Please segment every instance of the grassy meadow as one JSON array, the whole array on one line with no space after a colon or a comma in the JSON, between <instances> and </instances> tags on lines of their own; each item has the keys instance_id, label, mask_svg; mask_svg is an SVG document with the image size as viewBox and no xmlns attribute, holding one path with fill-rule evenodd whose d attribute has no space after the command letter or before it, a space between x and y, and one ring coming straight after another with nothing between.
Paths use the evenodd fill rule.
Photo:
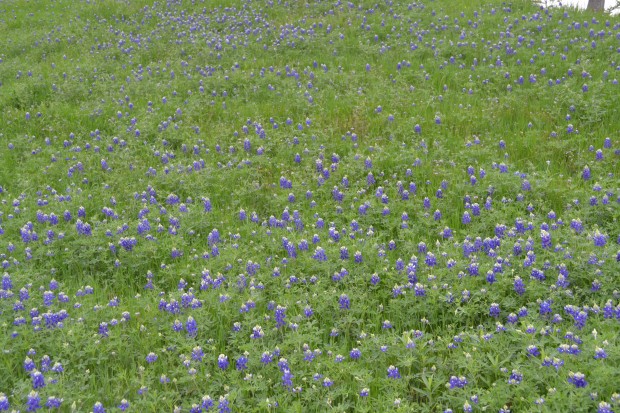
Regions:
<instances>
[{"instance_id":1,"label":"grassy meadow","mask_svg":"<svg viewBox=\"0 0 620 413\"><path fill-rule=\"evenodd\" d=\"M620 412L620 17L566 8L536 6L527 0L303 1L3 0L0 9L0 412L387 412Z\"/></svg>"}]
</instances>

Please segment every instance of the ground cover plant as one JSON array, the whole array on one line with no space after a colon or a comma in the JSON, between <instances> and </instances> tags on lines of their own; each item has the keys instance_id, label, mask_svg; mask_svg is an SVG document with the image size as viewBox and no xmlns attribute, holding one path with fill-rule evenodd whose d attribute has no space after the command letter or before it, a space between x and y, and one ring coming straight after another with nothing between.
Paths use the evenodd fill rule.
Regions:
<instances>
[{"instance_id":1,"label":"ground cover plant","mask_svg":"<svg viewBox=\"0 0 620 413\"><path fill-rule=\"evenodd\" d=\"M0 411L377 412L394 410L424 412L620 411L619 383L620 280L620 18L557 7L544 8L525 1L197 1L0 1Z\"/></svg>"}]
</instances>

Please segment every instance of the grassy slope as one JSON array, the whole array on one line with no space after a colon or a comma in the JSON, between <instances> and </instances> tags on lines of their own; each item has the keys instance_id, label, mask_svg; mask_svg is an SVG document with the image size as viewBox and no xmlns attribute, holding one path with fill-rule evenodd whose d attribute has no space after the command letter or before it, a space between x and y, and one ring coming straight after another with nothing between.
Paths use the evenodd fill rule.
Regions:
<instances>
[{"instance_id":1,"label":"grassy slope","mask_svg":"<svg viewBox=\"0 0 620 413\"><path fill-rule=\"evenodd\" d=\"M43 310L38 289L54 277L81 310L58 303L50 309L70 308L71 319L64 328L34 333L31 327L13 327L13 300L2 300L2 365L9 374L0 377L0 389L19 407L32 386L21 364L29 347L64 362L67 373L40 393L60 395L82 412L98 400L111 407L124 397L145 410L199 402L202 394L228 394L242 412L270 396L288 408L324 410L328 399L342 410L383 410L397 397L418 408L458 407L475 392L493 409L510 402L516 410L530 409L535 396L544 395L552 409L572 405L588 411L595 403L566 386L566 370L581 369L604 401L616 390L607 378L618 365L617 326L591 315L593 326L611 342L609 364L595 362L590 355L601 341L589 340L582 360L568 360L563 374L545 370L522 354L533 341L553 356L562 336L498 335L494 344L481 337L496 327L487 315L489 303L498 302L506 314L528 306L531 316L520 323L542 329L550 320L537 317L537 299L551 298L569 330L573 321L561 311L565 304L602 306L614 296L615 240L618 235L618 136L620 121L616 77L617 19L598 16L594 31L608 31L593 48L589 29L570 27L595 18L587 13L540 10L521 0L509 6L478 1L401 4L306 4L234 3L158 4L56 1L47 3L7 2L0 5L0 108L0 184L3 188L2 245L16 291L29 282L39 310ZM520 257L511 257L514 240L507 240L498 253L513 263L493 287L482 279L495 260L479 252L480 278L457 276L469 266L458 245L443 240L439 232L449 225L458 244L468 236L492 237L497 223L512 227L517 217L533 222L535 230L519 237L535 239L539 268L548 259L550 268L547 283L532 283ZM204 302L202 310L173 316L156 310L160 299L181 298L175 287L181 277L198 291L202 268L227 275L230 302L220 305L218 291L196 293ZM569 265L573 295L551 288L564 253L541 249L538 228L552 209L567 223L579 217L587 231L577 236L565 226L553 234L554 245L560 243L576 257ZM426 301L415 298L413 292L392 300L391 286L407 284L407 277L394 269L397 257L407 262L414 253L420 260L419 280L430 290ZM260 369L260 354L277 346L291 362L302 395L285 392L275 365ZM302 215L305 231L288 231L237 220L239 208L256 212L262 222L288 208ZM285 266L281 238L310 241L316 232L331 260L323 263L310 259L315 245ZM218 371L214 366L217 355L226 352L232 358L248 350L255 379L243 382L244 373ZM147 203L154 242L136 234L142 193L152 187L161 206ZM326 229L313 228L315 213L342 232L356 218L363 231L354 239L331 243ZM298 333L273 329L273 320L265 320L270 300L288 307L289 320L299 323ZM482 206L491 191L495 205L467 226L461 222L466 194ZM191 378L179 359L197 345L204 346L208 359ZM236 282L249 260L261 263L255 281L266 289L237 289ZM200 321L197 339L171 333L170 324L189 315ZM202 260L207 234L217 227L224 239L218 259ZM133 320L115 329L108 340L97 337L98 323L120 317L122 311L130 311ZM522 369L531 381L516 390L507 385L499 367ZM413 355L394 343L416 328L427 333ZM74 219L55 228L37 221L36 210L61 216L66 208ZM362 364L342 366L333 362L333 354L345 354L356 345L363 350ZM77 207L84 206L94 234L87 239L75 233ZM588 209L594 183L613 194L611 204ZM330 168L333 153L340 159L325 184L319 186L315 160L324 154L323 167ZM444 390L451 375L466 375L473 384L467 392ZM418 193L408 202L399 202L396 181L417 183ZM42 241L25 246L20 239L20 228L32 221ZM362 265L337 260L341 244L364 255ZM438 268L428 268L416 246L424 241L439 259ZM604 252L593 250L588 236L598 229L610 236ZM303 363L303 344L324 350L318 365ZM317 371L337 382L332 393L310 381ZM519 297L511 290L514 274L529 282L527 294ZM398 365L406 379L395 383L384 378L386 366ZM186 215L165 201L170 192L189 202ZM382 216L383 205L373 194L382 185L390 200L390 216ZM337 299L345 291L355 303L350 313L339 313ZM370 156L377 183L368 189L363 161ZM268 332L260 345L246 338L257 323ZM600 149L606 136L614 143L599 163L589 148ZM450 352L446 346L457 333L467 336L462 348ZM117 244L122 236L139 238L131 254ZM42 244L48 229L66 234L63 240ZM88 284L95 287L95 295L73 298L76 289ZM255 311L239 315L238 308L251 297L258 304ZM488 174L471 187L467 166ZM156 291L142 291L147 271L153 271ZM343 265L351 274L338 284L329 280ZM170 215L182 219L178 235L169 234ZM392 239L399 245L384 258L376 253ZM586 264L592 251L605 258L600 267ZM367 402L355 396L361 386L370 387L372 396ZM147 366L142 360L152 350L161 356L156 364ZM443 285L457 297L455 305L445 305ZM594 277L603 281L603 290L595 295L589 289ZM252 150L245 154L243 125L248 126ZM305 304L313 306L316 316L308 322L302 316ZM321 281L287 286L290 276ZM379 287L369 287L368 279L375 271L383 279ZM335 184L345 195L341 205L331 199ZM367 200L372 205L368 216L358 216L358 207ZM211 199L214 210L205 215L200 197ZM105 217L102 206L114 207L119 219ZM473 292L469 304L458 302L463 289ZM177 380L166 387L158 383L161 373ZM281 176L293 181L293 189L278 188ZM229 333L234 321L244 324L240 336ZM400 229L402 212L410 214L409 229ZM443 199L434 197L443 180L448 184ZM585 164L592 169L592 180L580 179ZM380 328L386 318L397 327L391 333ZM255 122L265 127L266 140L255 134ZM202 158L206 166L192 173L185 172ZM423 197L431 198L430 218L422 207ZM122 299L120 308L106 306L115 295ZM493 164L507 164L510 173L501 175ZM376 351L380 343L394 347L386 355ZM455 270L445 269L448 257L459 261ZM170 258L173 247L184 251L182 258ZM141 385L151 389L144 397L135 396ZM529 180L533 191L521 190L523 178ZM442 210L442 221L431 219L436 208ZM173 155L167 165L159 159L164 152ZM130 227L126 234L115 234L124 222ZM270 276L276 265L282 272L280 279ZM373 337L357 343L362 330ZM310 189L317 207L304 198ZM58 195L71 195L71 201L58 202ZM330 336L332 327L341 330L338 339ZM108 243L116 244L118 253L109 253ZM569 123L580 133L566 133ZM563 79L551 88L547 80ZM549 386L560 391L546 396ZM100 168L102 157L111 169ZM506 54L506 44L518 52ZM50 206L36 204L47 197ZM296 203L286 201L292 191Z\"/></svg>"}]
</instances>

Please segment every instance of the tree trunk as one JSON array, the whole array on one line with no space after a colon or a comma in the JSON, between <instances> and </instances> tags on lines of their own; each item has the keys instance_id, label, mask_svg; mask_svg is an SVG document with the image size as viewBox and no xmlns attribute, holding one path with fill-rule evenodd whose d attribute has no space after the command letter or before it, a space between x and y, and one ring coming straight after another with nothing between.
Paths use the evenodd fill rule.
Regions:
<instances>
[{"instance_id":1,"label":"tree trunk","mask_svg":"<svg viewBox=\"0 0 620 413\"><path fill-rule=\"evenodd\" d=\"M598 11L602 11L604 10L604 6L605 0L588 0L587 10Z\"/></svg>"}]
</instances>

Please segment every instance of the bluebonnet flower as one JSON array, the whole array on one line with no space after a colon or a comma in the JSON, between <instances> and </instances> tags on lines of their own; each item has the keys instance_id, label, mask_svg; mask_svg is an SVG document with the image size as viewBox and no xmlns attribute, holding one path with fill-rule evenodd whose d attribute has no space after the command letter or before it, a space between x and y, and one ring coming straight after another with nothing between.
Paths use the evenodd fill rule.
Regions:
<instances>
[{"instance_id":1,"label":"bluebonnet flower","mask_svg":"<svg viewBox=\"0 0 620 413\"><path fill-rule=\"evenodd\" d=\"M151 352L146 356L146 361L150 364L155 362L156 361L158 357L155 353Z\"/></svg>"},{"instance_id":2,"label":"bluebonnet flower","mask_svg":"<svg viewBox=\"0 0 620 413\"><path fill-rule=\"evenodd\" d=\"M62 405L63 399L53 396L49 396L44 406L48 408L48 409L52 409L54 408L58 409Z\"/></svg>"},{"instance_id":3,"label":"bluebonnet flower","mask_svg":"<svg viewBox=\"0 0 620 413\"><path fill-rule=\"evenodd\" d=\"M8 411L9 407L10 409L10 404L8 400L8 399L4 393L0 393L0 411Z\"/></svg>"},{"instance_id":4,"label":"bluebonnet flower","mask_svg":"<svg viewBox=\"0 0 620 413\"><path fill-rule=\"evenodd\" d=\"M567 288L569 285L570 284L566 278L563 274L559 274L555 285L560 288Z\"/></svg>"},{"instance_id":5,"label":"bluebonnet flower","mask_svg":"<svg viewBox=\"0 0 620 413\"><path fill-rule=\"evenodd\" d=\"M607 300L607 301L604 307L603 308L603 315L605 319L610 319L614 317L614 308L611 300Z\"/></svg>"},{"instance_id":6,"label":"bluebonnet flower","mask_svg":"<svg viewBox=\"0 0 620 413\"><path fill-rule=\"evenodd\" d=\"M583 228L583 226L581 220L579 218L571 220L570 227L578 234L582 232Z\"/></svg>"},{"instance_id":7,"label":"bluebonnet flower","mask_svg":"<svg viewBox=\"0 0 620 413\"><path fill-rule=\"evenodd\" d=\"M261 358L261 363L265 364L269 364L272 360L273 362L273 357L272 353L266 351L262 353Z\"/></svg>"},{"instance_id":8,"label":"bluebonnet flower","mask_svg":"<svg viewBox=\"0 0 620 413\"><path fill-rule=\"evenodd\" d=\"M578 313L572 315L574 319L574 323L576 327L580 330L584 327L587 321L588 316L587 312L583 311L579 311Z\"/></svg>"},{"instance_id":9,"label":"bluebonnet flower","mask_svg":"<svg viewBox=\"0 0 620 413\"><path fill-rule=\"evenodd\" d=\"M287 323L283 320L286 318L286 312L287 308L282 306L278 305L275 310L275 312L276 326L279 327L283 326Z\"/></svg>"},{"instance_id":10,"label":"bluebonnet flower","mask_svg":"<svg viewBox=\"0 0 620 413\"><path fill-rule=\"evenodd\" d=\"M387 374L388 378L394 379L398 379L401 378L398 368L392 365L390 365L387 369Z\"/></svg>"},{"instance_id":11,"label":"bluebonnet flower","mask_svg":"<svg viewBox=\"0 0 620 413\"><path fill-rule=\"evenodd\" d=\"M292 380L294 376L287 367L286 369L284 369L282 373L283 373L281 380L282 380L282 385L290 389L293 385Z\"/></svg>"},{"instance_id":12,"label":"bluebonnet flower","mask_svg":"<svg viewBox=\"0 0 620 413\"><path fill-rule=\"evenodd\" d=\"M195 337L197 333L197 324L195 320L192 316L189 316L185 326L189 337Z\"/></svg>"},{"instance_id":13,"label":"bluebonnet flower","mask_svg":"<svg viewBox=\"0 0 620 413\"><path fill-rule=\"evenodd\" d=\"M99 334L103 337L107 337L109 336L109 332L108 323L106 322L101 322L99 326Z\"/></svg>"},{"instance_id":14,"label":"bluebonnet flower","mask_svg":"<svg viewBox=\"0 0 620 413\"><path fill-rule=\"evenodd\" d=\"M354 255L354 259L355 263L362 263L363 261L362 253L360 251L356 251Z\"/></svg>"},{"instance_id":15,"label":"bluebonnet flower","mask_svg":"<svg viewBox=\"0 0 620 413\"><path fill-rule=\"evenodd\" d=\"M226 355L222 354L221 353L218 357L218 367L223 370L225 370L228 368L229 364L228 358Z\"/></svg>"},{"instance_id":16,"label":"bluebonnet flower","mask_svg":"<svg viewBox=\"0 0 620 413\"><path fill-rule=\"evenodd\" d=\"M214 403L211 397L207 395L206 395L202 397L201 402L201 407L207 411L213 407Z\"/></svg>"},{"instance_id":17,"label":"bluebonnet flower","mask_svg":"<svg viewBox=\"0 0 620 413\"><path fill-rule=\"evenodd\" d=\"M570 353L570 346L567 344L560 344L560 345L558 348L558 352L561 353ZM544 362L543 360L543 365L545 365Z\"/></svg>"},{"instance_id":18,"label":"bluebonnet flower","mask_svg":"<svg viewBox=\"0 0 620 413\"><path fill-rule=\"evenodd\" d=\"M183 329L183 323L177 319L177 320L174 321L172 327L173 331L178 332L182 331Z\"/></svg>"},{"instance_id":19,"label":"bluebonnet flower","mask_svg":"<svg viewBox=\"0 0 620 413\"><path fill-rule=\"evenodd\" d=\"M431 207L431 203L429 198L427 197L426 196L423 200L423 205L424 209L429 209Z\"/></svg>"},{"instance_id":20,"label":"bluebonnet flower","mask_svg":"<svg viewBox=\"0 0 620 413\"><path fill-rule=\"evenodd\" d=\"M23 366L26 372L30 372L36 369L36 366L34 362L30 357L26 357L24 361Z\"/></svg>"},{"instance_id":21,"label":"bluebonnet flower","mask_svg":"<svg viewBox=\"0 0 620 413\"><path fill-rule=\"evenodd\" d=\"M264 335L264 333L261 326L259 325L257 325L253 327L251 336L249 337L253 339L258 339L263 337Z\"/></svg>"},{"instance_id":22,"label":"bluebonnet flower","mask_svg":"<svg viewBox=\"0 0 620 413\"><path fill-rule=\"evenodd\" d=\"M9 274L8 273L4 273L2 277L2 289L5 290L12 290L13 286L12 280Z\"/></svg>"},{"instance_id":23,"label":"bluebonnet flower","mask_svg":"<svg viewBox=\"0 0 620 413\"><path fill-rule=\"evenodd\" d=\"M404 294L404 287L400 285L396 284L392 289L392 296L395 298L403 294Z\"/></svg>"},{"instance_id":24,"label":"bluebonnet flower","mask_svg":"<svg viewBox=\"0 0 620 413\"><path fill-rule=\"evenodd\" d=\"M546 278L544 271L536 268L532 268L532 270L530 276L533 280L534 279L541 281L544 281ZM529 251L528 254L528 258L530 258L529 255ZM528 260L528 262L532 262L530 261Z\"/></svg>"},{"instance_id":25,"label":"bluebonnet flower","mask_svg":"<svg viewBox=\"0 0 620 413\"><path fill-rule=\"evenodd\" d=\"M374 185L376 181L375 182L374 174L373 176L372 172L369 172L366 179L368 187Z\"/></svg>"},{"instance_id":26,"label":"bluebonnet flower","mask_svg":"<svg viewBox=\"0 0 620 413\"><path fill-rule=\"evenodd\" d=\"M463 376L458 377L456 376L452 376L449 380L449 385L450 389L459 388L464 388L468 383L467 379Z\"/></svg>"},{"instance_id":27,"label":"bluebonnet flower","mask_svg":"<svg viewBox=\"0 0 620 413\"><path fill-rule=\"evenodd\" d=\"M427 266L432 267L436 265L437 261L435 255L431 252L430 251L426 253L425 262Z\"/></svg>"},{"instance_id":28,"label":"bluebonnet flower","mask_svg":"<svg viewBox=\"0 0 620 413\"><path fill-rule=\"evenodd\" d=\"M230 413L231 411L230 407L229 406L229 402L227 398L227 394L226 396L220 396L217 408L219 413Z\"/></svg>"},{"instance_id":29,"label":"bluebonnet flower","mask_svg":"<svg viewBox=\"0 0 620 413\"><path fill-rule=\"evenodd\" d=\"M90 224L88 223L82 222L79 218L76 222L76 229L79 235L90 236L92 235L92 229Z\"/></svg>"},{"instance_id":30,"label":"bluebonnet flower","mask_svg":"<svg viewBox=\"0 0 620 413\"><path fill-rule=\"evenodd\" d=\"M248 354L247 352L243 355L238 357L236 361L236 370L242 371L241 370L247 370Z\"/></svg>"},{"instance_id":31,"label":"bluebonnet flower","mask_svg":"<svg viewBox=\"0 0 620 413\"><path fill-rule=\"evenodd\" d=\"M593 235L592 237L594 244L594 246L601 247L605 246L607 241L608 236L607 235L602 233L597 229Z\"/></svg>"},{"instance_id":32,"label":"bluebonnet flower","mask_svg":"<svg viewBox=\"0 0 620 413\"><path fill-rule=\"evenodd\" d=\"M339 303L339 308L345 310L351 309L350 308L350 300L349 298L345 293L341 294L338 301Z\"/></svg>"},{"instance_id":33,"label":"bluebonnet flower","mask_svg":"<svg viewBox=\"0 0 620 413\"><path fill-rule=\"evenodd\" d=\"M479 274L479 264L476 262L472 262L468 265L467 269L470 276L478 276Z\"/></svg>"},{"instance_id":34,"label":"bluebonnet flower","mask_svg":"<svg viewBox=\"0 0 620 413\"><path fill-rule=\"evenodd\" d=\"M475 216L480 216L480 205L477 203L475 203L471 205L472 215Z\"/></svg>"},{"instance_id":35,"label":"bluebonnet flower","mask_svg":"<svg viewBox=\"0 0 620 413\"><path fill-rule=\"evenodd\" d=\"M126 237L121 237L119 241L119 245L126 251L132 251L134 246L137 245L137 241L135 237L130 237L132 238Z\"/></svg>"},{"instance_id":36,"label":"bluebonnet flower","mask_svg":"<svg viewBox=\"0 0 620 413\"><path fill-rule=\"evenodd\" d=\"M468 211L465 211L463 214L462 218L462 222L465 226L466 225L470 223L471 223L471 217Z\"/></svg>"},{"instance_id":37,"label":"bluebonnet flower","mask_svg":"<svg viewBox=\"0 0 620 413\"><path fill-rule=\"evenodd\" d=\"M427 246L425 242L421 241L420 243L419 241L417 248L419 253L425 253L427 250Z\"/></svg>"},{"instance_id":38,"label":"bluebonnet flower","mask_svg":"<svg viewBox=\"0 0 620 413\"><path fill-rule=\"evenodd\" d=\"M591 177L591 173L590 169L588 165L586 165L583 170L582 173L582 178L585 180L589 180Z\"/></svg>"},{"instance_id":39,"label":"bluebonnet flower","mask_svg":"<svg viewBox=\"0 0 620 413\"><path fill-rule=\"evenodd\" d=\"M335 356L334 361L336 363L340 363L344 361L345 359L345 357L339 354ZM314 357L314 353L312 356L312 360ZM316 349L315 351L317 351Z\"/></svg>"},{"instance_id":40,"label":"bluebonnet flower","mask_svg":"<svg viewBox=\"0 0 620 413\"><path fill-rule=\"evenodd\" d=\"M598 346L595 350L594 360L595 359L603 359L607 358L607 354L605 350L599 347Z\"/></svg>"},{"instance_id":41,"label":"bluebonnet flower","mask_svg":"<svg viewBox=\"0 0 620 413\"><path fill-rule=\"evenodd\" d=\"M28 300L29 298L30 300L30 294L27 288L22 287L19 292L19 301L23 302ZM9 289L4 289L7 290Z\"/></svg>"},{"instance_id":42,"label":"bluebonnet flower","mask_svg":"<svg viewBox=\"0 0 620 413\"><path fill-rule=\"evenodd\" d=\"M51 306L55 297L54 293L51 291L45 291L43 294L43 299L44 305L49 306Z\"/></svg>"},{"instance_id":43,"label":"bluebonnet flower","mask_svg":"<svg viewBox=\"0 0 620 413\"><path fill-rule=\"evenodd\" d=\"M317 246L315 250L315 252L312 258L318 261L327 261L327 257L324 250L319 246Z\"/></svg>"},{"instance_id":44,"label":"bluebonnet flower","mask_svg":"<svg viewBox=\"0 0 620 413\"><path fill-rule=\"evenodd\" d=\"M40 388L45 387L45 379L43 374L37 370L35 370L31 373L32 385L34 389L36 389Z\"/></svg>"},{"instance_id":45,"label":"bluebonnet flower","mask_svg":"<svg viewBox=\"0 0 620 413\"><path fill-rule=\"evenodd\" d=\"M528 356L532 356L536 357L540 355L540 352L537 346L533 345L529 345L527 349L528 355Z\"/></svg>"},{"instance_id":46,"label":"bluebonnet flower","mask_svg":"<svg viewBox=\"0 0 620 413\"><path fill-rule=\"evenodd\" d=\"M517 385L521 383L523 379L523 374L517 370L512 370L512 372L508 380L508 384Z\"/></svg>"},{"instance_id":47,"label":"bluebonnet flower","mask_svg":"<svg viewBox=\"0 0 620 413\"><path fill-rule=\"evenodd\" d=\"M27 398L27 411L32 412L30 411L35 411L41 408L41 403L40 405L41 400L39 395L36 391L32 390L29 394Z\"/></svg>"},{"instance_id":48,"label":"bluebonnet flower","mask_svg":"<svg viewBox=\"0 0 620 413\"><path fill-rule=\"evenodd\" d=\"M543 315L551 313L552 311L551 304L552 306L552 300L544 300L540 302L539 307L539 311L540 315Z\"/></svg>"},{"instance_id":49,"label":"bluebonnet flower","mask_svg":"<svg viewBox=\"0 0 620 413\"><path fill-rule=\"evenodd\" d=\"M495 274L492 270L488 270L490 271L487 271L486 279L489 284L493 284L496 281Z\"/></svg>"},{"instance_id":50,"label":"bluebonnet flower","mask_svg":"<svg viewBox=\"0 0 620 413\"><path fill-rule=\"evenodd\" d=\"M93 407L93 413L105 413L106 411L101 402L96 402Z\"/></svg>"},{"instance_id":51,"label":"bluebonnet flower","mask_svg":"<svg viewBox=\"0 0 620 413\"><path fill-rule=\"evenodd\" d=\"M548 231L544 230L541 230L540 234L541 238L542 248L551 248L552 244L551 235Z\"/></svg>"},{"instance_id":52,"label":"bluebonnet flower","mask_svg":"<svg viewBox=\"0 0 620 413\"><path fill-rule=\"evenodd\" d=\"M201 347L197 346L192 349L192 359L196 361L202 361L202 360L204 356L204 352Z\"/></svg>"},{"instance_id":53,"label":"bluebonnet flower","mask_svg":"<svg viewBox=\"0 0 620 413\"><path fill-rule=\"evenodd\" d=\"M51 371L56 373L60 373L64 372L64 368L61 363L57 362L55 362L51 369Z\"/></svg>"},{"instance_id":54,"label":"bluebonnet flower","mask_svg":"<svg viewBox=\"0 0 620 413\"><path fill-rule=\"evenodd\" d=\"M565 334L564 338L570 340L579 345L583 343L583 342L580 337L569 331Z\"/></svg>"},{"instance_id":55,"label":"bluebonnet flower","mask_svg":"<svg viewBox=\"0 0 620 413\"><path fill-rule=\"evenodd\" d=\"M371 391L367 388L362 388L359 393L360 397L368 397L370 392Z\"/></svg>"},{"instance_id":56,"label":"bluebonnet flower","mask_svg":"<svg viewBox=\"0 0 620 413\"><path fill-rule=\"evenodd\" d=\"M552 366L556 368L558 371L560 367L564 365L564 360L554 357L555 358L545 357L542 362L542 365L546 367ZM562 352L564 351L559 351Z\"/></svg>"},{"instance_id":57,"label":"bluebonnet flower","mask_svg":"<svg viewBox=\"0 0 620 413\"><path fill-rule=\"evenodd\" d=\"M569 374L568 382L574 385L575 387L580 388L585 387L587 386L587 382L585 379L585 375L579 372L575 373L571 371Z\"/></svg>"},{"instance_id":58,"label":"bluebonnet flower","mask_svg":"<svg viewBox=\"0 0 620 413\"><path fill-rule=\"evenodd\" d=\"M124 411L128 409L130 405L130 404L126 399L122 399L118 407L121 411Z\"/></svg>"},{"instance_id":59,"label":"bluebonnet flower","mask_svg":"<svg viewBox=\"0 0 620 413\"><path fill-rule=\"evenodd\" d=\"M317 244L322 241L318 234L314 234L312 237L312 242L313 244ZM317 225L319 221L317 219ZM317 253L315 250L315 254ZM324 251L323 254L325 253Z\"/></svg>"},{"instance_id":60,"label":"bluebonnet flower","mask_svg":"<svg viewBox=\"0 0 620 413\"><path fill-rule=\"evenodd\" d=\"M499 304L495 303L492 303L489 310L489 315L496 318L499 317L500 312L500 308Z\"/></svg>"},{"instance_id":61,"label":"bluebonnet flower","mask_svg":"<svg viewBox=\"0 0 620 413\"><path fill-rule=\"evenodd\" d=\"M612 411L612 406L608 403L603 401L601 402L600 402L598 406L597 413L614 413L613 409Z\"/></svg>"}]
</instances>

